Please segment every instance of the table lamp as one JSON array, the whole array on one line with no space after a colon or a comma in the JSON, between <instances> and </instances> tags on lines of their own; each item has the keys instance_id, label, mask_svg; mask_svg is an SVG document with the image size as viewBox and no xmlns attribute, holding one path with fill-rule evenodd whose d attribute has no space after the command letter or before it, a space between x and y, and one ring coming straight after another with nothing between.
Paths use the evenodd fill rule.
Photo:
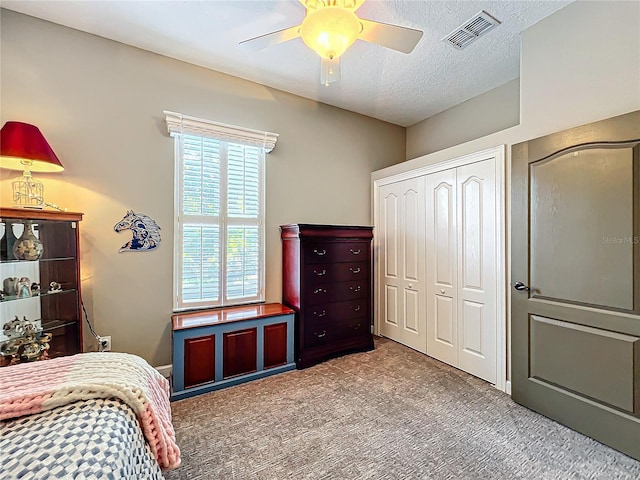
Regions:
<instances>
[{"instance_id":1,"label":"table lamp","mask_svg":"<svg viewBox=\"0 0 640 480\"><path fill-rule=\"evenodd\" d=\"M7 121L0 131L0 168L23 171L23 175L12 182L13 202L17 207L42 208L45 203L43 195L44 189L43 184L32 176L31 172L57 172L65 170L60 161L40 131L36 126L21 122Z\"/></svg>"}]
</instances>

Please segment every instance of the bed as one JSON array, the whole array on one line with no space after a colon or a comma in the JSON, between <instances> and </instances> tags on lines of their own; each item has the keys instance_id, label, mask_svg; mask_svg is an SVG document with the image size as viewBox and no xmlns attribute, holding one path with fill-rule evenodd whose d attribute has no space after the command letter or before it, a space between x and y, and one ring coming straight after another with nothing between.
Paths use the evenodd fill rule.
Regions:
<instances>
[{"instance_id":1,"label":"bed","mask_svg":"<svg viewBox=\"0 0 640 480\"><path fill-rule=\"evenodd\" d=\"M0 368L0 462L4 478L37 479L49 478L118 479L163 479L162 471L178 467L181 460L171 420L168 382L142 359L133 355L117 353L87 353L68 357Z\"/></svg>"}]
</instances>

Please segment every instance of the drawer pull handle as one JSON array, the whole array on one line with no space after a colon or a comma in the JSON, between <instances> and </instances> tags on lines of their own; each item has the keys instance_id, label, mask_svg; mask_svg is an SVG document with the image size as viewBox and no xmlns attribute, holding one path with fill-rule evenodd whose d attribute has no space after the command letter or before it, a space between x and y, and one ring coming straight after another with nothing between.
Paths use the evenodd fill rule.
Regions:
<instances>
[{"instance_id":1,"label":"drawer pull handle","mask_svg":"<svg viewBox=\"0 0 640 480\"><path fill-rule=\"evenodd\" d=\"M319 338L321 338L325 336L326 336L326 330L323 330L322 333L320 333L314 332L314 335Z\"/></svg>"},{"instance_id":2,"label":"drawer pull handle","mask_svg":"<svg viewBox=\"0 0 640 480\"><path fill-rule=\"evenodd\" d=\"M326 269L324 269L320 272L319 272L315 270L313 271L316 275L321 276L323 276L327 274Z\"/></svg>"},{"instance_id":3,"label":"drawer pull handle","mask_svg":"<svg viewBox=\"0 0 640 480\"><path fill-rule=\"evenodd\" d=\"M325 293L327 293L327 290L322 288L319 288L314 290L314 294Z\"/></svg>"},{"instance_id":4,"label":"drawer pull handle","mask_svg":"<svg viewBox=\"0 0 640 480\"><path fill-rule=\"evenodd\" d=\"M352 254L357 255L361 253L361 249L359 249L353 250L355 249L350 249L350 251Z\"/></svg>"},{"instance_id":5,"label":"drawer pull handle","mask_svg":"<svg viewBox=\"0 0 640 480\"><path fill-rule=\"evenodd\" d=\"M313 251L316 255L320 256L324 256L327 253L325 249L320 250L316 249L313 250Z\"/></svg>"},{"instance_id":6,"label":"drawer pull handle","mask_svg":"<svg viewBox=\"0 0 640 480\"><path fill-rule=\"evenodd\" d=\"M323 310L323 311L319 313L314 311L314 315L318 317L322 317L326 316L326 310Z\"/></svg>"},{"instance_id":7,"label":"drawer pull handle","mask_svg":"<svg viewBox=\"0 0 640 480\"><path fill-rule=\"evenodd\" d=\"M355 292L359 292L361 290L361 286L359 285L355 286L350 286L350 290L351 290Z\"/></svg>"},{"instance_id":8,"label":"drawer pull handle","mask_svg":"<svg viewBox=\"0 0 640 480\"><path fill-rule=\"evenodd\" d=\"M361 269L362 268L358 268L360 267L354 269L353 267L350 267L350 271L354 274L356 274L360 273Z\"/></svg>"},{"instance_id":9,"label":"drawer pull handle","mask_svg":"<svg viewBox=\"0 0 640 480\"><path fill-rule=\"evenodd\" d=\"M355 311L356 312L361 310L361 306L359 305L355 306L357 307L351 307L353 311Z\"/></svg>"}]
</instances>

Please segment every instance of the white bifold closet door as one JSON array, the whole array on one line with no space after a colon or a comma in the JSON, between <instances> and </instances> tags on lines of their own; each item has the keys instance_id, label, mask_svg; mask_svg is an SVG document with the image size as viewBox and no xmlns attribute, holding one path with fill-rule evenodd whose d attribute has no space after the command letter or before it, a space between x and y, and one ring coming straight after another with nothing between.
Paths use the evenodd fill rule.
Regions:
<instances>
[{"instance_id":1,"label":"white bifold closet door","mask_svg":"<svg viewBox=\"0 0 640 480\"><path fill-rule=\"evenodd\" d=\"M411 347L426 354L426 283L424 253L425 249L425 198L424 177L418 177L382 186L379 197L380 220L377 227L380 263L379 268L379 294L381 299L380 334Z\"/></svg>"},{"instance_id":2,"label":"white bifold closet door","mask_svg":"<svg viewBox=\"0 0 640 480\"><path fill-rule=\"evenodd\" d=\"M426 260L427 282L427 354L495 384L497 375L496 331L497 327L496 310L497 268L495 158L432 174L426 175Z\"/></svg>"}]
</instances>

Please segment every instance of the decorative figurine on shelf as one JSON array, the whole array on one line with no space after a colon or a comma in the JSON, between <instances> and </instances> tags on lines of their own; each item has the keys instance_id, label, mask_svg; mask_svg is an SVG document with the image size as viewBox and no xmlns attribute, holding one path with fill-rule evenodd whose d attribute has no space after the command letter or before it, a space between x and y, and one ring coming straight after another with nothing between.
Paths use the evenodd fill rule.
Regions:
<instances>
[{"instance_id":1,"label":"decorative figurine on shelf","mask_svg":"<svg viewBox=\"0 0 640 480\"><path fill-rule=\"evenodd\" d=\"M30 261L37 260L42 256L44 249L42 242L35 236L32 230L32 221L24 221L24 230L22 236L17 240L15 242L13 246L13 253L16 259L21 260L26 260Z\"/></svg>"},{"instance_id":2,"label":"decorative figurine on shelf","mask_svg":"<svg viewBox=\"0 0 640 480\"><path fill-rule=\"evenodd\" d=\"M15 319L3 325L2 332L9 340L0 342L0 366L5 366L27 361L42 360L48 358L48 352L52 335L49 333L42 334L42 329L36 322L28 320L25 316L21 321L16 315Z\"/></svg>"},{"instance_id":3,"label":"decorative figurine on shelf","mask_svg":"<svg viewBox=\"0 0 640 480\"><path fill-rule=\"evenodd\" d=\"M5 292L2 290L0 290L0 301L3 301L4 299Z\"/></svg>"},{"instance_id":4,"label":"decorative figurine on shelf","mask_svg":"<svg viewBox=\"0 0 640 480\"><path fill-rule=\"evenodd\" d=\"M38 334L39 328L36 323L27 319L25 315L21 321L16 314L14 319L10 321L3 325L3 333L6 337L10 338L21 337L19 336Z\"/></svg>"},{"instance_id":5,"label":"decorative figurine on shelf","mask_svg":"<svg viewBox=\"0 0 640 480\"><path fill-rule=\"evenodd\" d=\"M43 360L48 358L48 351L50 347L51 334L45 334L28 343L23 343L18 349L18 355L23 362L28 361Z\"/></svg>"},{"instance_id":6,"label":"decorative figurine on shelf","mask_svg":"<svg viewBox=\"0 0 640 480\"><path fill-rule=\"evenodd\" d=\"M157 248L161 242L160 229L157 223L153 219L146 215L141 213L137 214L131 210L128 210L123 218L114 227L114 231L119 232L128 229L133 232L132 239L120 248L119 252L136 251L149 251Z\"/></svg>"},{"instance_id":7,"label":"decorative figurine on shelf","mask_svg":"<svg viewBox=\"0 0 640 480\"><path fill-rule=\"evenodd\" d=\"M31 280L27 277L21 277L16 283L17 298L28 298L32 296L31 287Z\"/></svg>"},{"instance_id":8,"label":"decorative figurine on shelf","mask_svg":"<svg viewBox=\"0 0 640 480\"><path fill-rule=\"evenodd\" d=\"M62 287L60 283L55 281L51 281L49 285L50 286L49 293L55 293L60 292L62 291Z\"/></svg>"},{"instance_id":9,"label":"decorative figurine on shelf","mask_svg":"<svg viewBox=\"0 0 640 480\"><path fill-rule=\"evenodd\" d=\"M34 282L34 283L31 284L31 290L32 296L36 296L39 295L40 291L40 286L39 284Z\"/></svg>"},{"instance_id":10,"label":"decorative figurine on shelf","mask_svg":"<svg viewBox=\"0 0 640 480\"><path fill-rule=\"evenodd\" d=\"M22 320L23 327L23 331L25 335L37 335L42 329L36 325L36 323L29 320L28 321L26 317L23 317L23 322Z\"/></svg>"},{"instance_id":11,"label":"decorative figurine on shelf","mask_svg":"<svg viewBox=\"0 0 640 480\"><path fill-rule=\"evenodd\" d=\"M6 337L11 338L22 336L24 332L24 322L20 320L16 314L14 319L8 322L3 325L3 333Z\"/></svg>"},{"instance_id":12,"label":"decorative figurine on shelf","mask_svg":"<svg viewBox=\"0 0 640 480\"><path fill-rule=\"evenodd\" d=\"M8 277L3 280L3 290L7 296L15 296L17 295L16 288L16 283L18 279L17 277Z\"/></svg>"}]
</instances>

